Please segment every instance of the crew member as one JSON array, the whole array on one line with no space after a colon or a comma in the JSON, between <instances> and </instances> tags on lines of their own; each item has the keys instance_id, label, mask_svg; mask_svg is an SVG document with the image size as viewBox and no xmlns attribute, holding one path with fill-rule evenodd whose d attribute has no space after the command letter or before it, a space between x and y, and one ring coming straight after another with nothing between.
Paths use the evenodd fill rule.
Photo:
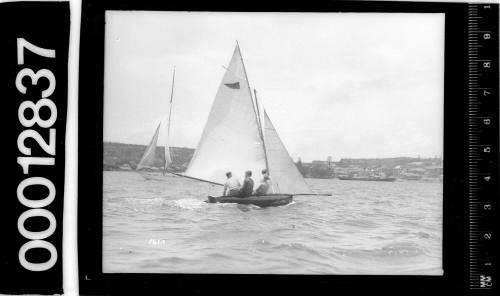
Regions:
<instances>
[{"instance_id":1,"label":"crew member","mask_svg":"<svg viewBox=\"0 0 500 296\"><path fill-rule=\"evenodd\" d=\"M227 172L226 175L227 179L224 185L223 195L226 196L238 196L240 192L241 184L239 180L235 177L233 177L231 172Z\"/></svg>"},{"instance_id":2,"label":"crew member","mask_svg":"<svg viewBox=\"0 0 500 296\"><path fill-rule=\"evenodd\" d=\"M251 171L246 171L245 174L245 178L243 184L243 186L241 187L239 196L242 197L246 197L251 196L253 192L254 182L252 178L251 179L252 173Z\"/></svg>"},{"instance_id":3,"label":"crew member","mask_svg":"<svg viewBox=\"0 0 500 296\"><path fill-rule=\"evenodd\" d=\"M254 195L264 195L268 193L270 188L270 182L269 184L270 179L269 176L264 176L263 180L262 181L259 185L257 189L255 190Z\"/></svg>"}]
</instances>

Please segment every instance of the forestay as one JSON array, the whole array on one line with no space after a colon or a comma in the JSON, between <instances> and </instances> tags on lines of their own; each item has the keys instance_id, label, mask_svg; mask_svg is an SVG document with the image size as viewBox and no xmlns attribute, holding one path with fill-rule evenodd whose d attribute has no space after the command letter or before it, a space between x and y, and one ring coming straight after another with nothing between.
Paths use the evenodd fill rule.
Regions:
<instances>
[{"instance_id":1,"label":"forestay","mask_svg":"<svg viewBox=\"0 0 500 296\"><path fill-rule=\"evenodd\" d=\"M254 105L239 47L238 44L234 51L232 58L219 87L206 124L196 150L185 174L186 176L218 183L224 183L226 179L225 172L230 171L241 180L245 171L252 170L254 178L258 178L262 169L266 168L264 148L260 134Z\"/></svg>"},{"instance_id":2,"label":"forestay","mask_svg":"<svg viewBox=\"0 0 500 296\"><path fill-rule=\"evenodd\" d=\"M269 168L269 172L271 177L273 192L277 193L298 194L308 194L312 193L298 169L288 153L278 134L268 116L264 110L264 136Z\"/></svg>"}]
</instances>

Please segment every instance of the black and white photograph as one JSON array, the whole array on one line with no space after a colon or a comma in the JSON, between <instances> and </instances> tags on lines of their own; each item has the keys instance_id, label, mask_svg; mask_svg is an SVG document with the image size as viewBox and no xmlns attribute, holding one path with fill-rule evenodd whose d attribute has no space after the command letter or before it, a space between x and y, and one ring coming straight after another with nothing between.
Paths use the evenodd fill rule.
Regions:
<instances>
[{"instance_id":1,"label":"black and white photograph","mask_svg":"<svg viewBox=\"0 0 500 296\"><path fill-rule=\"evenodd\" d=\"M219 12L110 11L105 14L103 122L103 202L102 273L294 274L387 275L442 275L443 205L444 44L445 15L441 13L265 13Z\"/></svg>"}]
</instances>

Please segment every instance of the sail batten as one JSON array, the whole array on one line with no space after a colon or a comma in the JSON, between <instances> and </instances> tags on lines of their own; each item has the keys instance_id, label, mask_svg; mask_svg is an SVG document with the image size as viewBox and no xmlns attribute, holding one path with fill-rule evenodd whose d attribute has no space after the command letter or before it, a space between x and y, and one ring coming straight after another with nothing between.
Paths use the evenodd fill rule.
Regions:
<instances>
[{"instance_id":1,"label":"sail batten","mask_svg":"<svg viewBox=\"0 0 500 296\"><path fill-rule=\"evenodd\" d=\"M250 170L255 176L266 167L263 144L256 112L239 46L236 46L233 55L218 89L206 124L196 150L184 175L194 178L210 181L216 183L224 183L226 179L226 172L231 171L233 175L242 179L245 171Z\"/></svg>"}]
</instances>

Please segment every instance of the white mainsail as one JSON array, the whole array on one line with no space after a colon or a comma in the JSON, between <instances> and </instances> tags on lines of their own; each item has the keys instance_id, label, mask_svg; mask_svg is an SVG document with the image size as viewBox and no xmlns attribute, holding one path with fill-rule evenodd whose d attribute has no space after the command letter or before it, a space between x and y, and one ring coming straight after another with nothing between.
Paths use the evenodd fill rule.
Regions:
<instances>
[{"instance_id":1,"label":"white mainsail","mask_svg":"<svg viewBox=\"0 0 500 296\"><path fill-rule=\"evenodd\" d=\"M264 133L265 145L271 179L272 188L274 193L305 194L310 194L312 193L298 169L288 153L278 134L269 118L268 114L264 110Z\"/></svg>"},{"instance_id":2,"label":"white mainsail","mask_svg":"<svg viewBox=\"0 0 500 296\"><path fill-rule=\"evenodd\" d=\"M192 159L186 171L185 176L217 183L224 183L226 179L225 173L231 171L235 177L242 179L245 171L249 170L253 172L253 178L259 176L262 169L266 168L265 153L253 100L239 47L237 44L231 60L220 85L215 98L205 127Z\"/></svg>"},{"instance_id":3,"label":"white mainsail","mask_svg":"<svg viewBox=\"0 0 500 296\"><path fill-rule=\"evenodd\" d=\"M155 158L156 148L161 122L160 122L153 137L150 142L145 151L139 163L136 168L136 170L140 170L140 169L149 167L153 167Z\"/></svg>"}]
</instances>

